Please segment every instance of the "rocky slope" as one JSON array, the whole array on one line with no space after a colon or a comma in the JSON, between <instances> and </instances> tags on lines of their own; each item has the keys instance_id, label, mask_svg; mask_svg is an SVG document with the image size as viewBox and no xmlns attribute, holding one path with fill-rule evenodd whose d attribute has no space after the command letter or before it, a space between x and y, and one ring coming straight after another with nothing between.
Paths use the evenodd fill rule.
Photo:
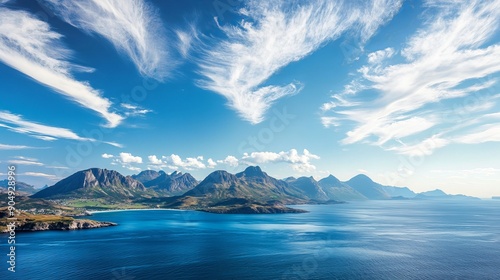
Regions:
<instances>
[{"instance_id":1,"label":"rocky slope","mask_svg":"<svg viewBox=\"0 0 500 280\"><path fill-rule=\"evenodd\" d=\"M323 190L327 195L331 199L341 201L362 200L366 200L367 198L359 192L347 184L342 182L333 175L329 175L329 176L318 181L319 184Z\"/></svg>"},{"instance_id":2,"label":"rocky slope","mask_svg":"<svg viewBox=\"0 0 500 280\"><path fill-rule=\"evenodd\" d=\"M198 183L198 182L191 174L187 173L184 174L180 172L176 171L170 174L160 171L158 172L149 170L141 172L137 175L133 175L132 178L135 178L145 185L145 187L153 190L160 194L169 196L176 195L181 195L190 190L194 188Z\"/></svg>"},{"instance_id":3,"label":"rocky slope","mask_svg":"<svg viewBox=\"0 0 500 280\"><path fill-rule=\"evenodd\" d=\"M67 198L106 198L112 200L123 200L154 195L154 192L149 192L142 183L128 176L124 176L116 171L96 168L80 171L60 181L53 186L49 187L38 192L31 197L36 198L49 198L54 199Z\"/></svg>"}]
</instances>

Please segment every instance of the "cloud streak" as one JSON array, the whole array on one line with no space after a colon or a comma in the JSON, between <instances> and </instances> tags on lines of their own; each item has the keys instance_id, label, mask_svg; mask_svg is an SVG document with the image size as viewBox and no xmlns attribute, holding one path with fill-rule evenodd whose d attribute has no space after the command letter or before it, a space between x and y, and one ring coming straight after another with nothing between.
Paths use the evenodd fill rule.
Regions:
<instances>
[{"instance_id":1,"label":"cloud streak","mask_svg":"<svg viewBox=\"0 0 500 280\"><path fill-rule=\"evenodd\" d=\"M199 87L218 93L226 98L230 107L238 112L243 119L254 124L261 122L264 118L265 113L274 102L283 97L292 95L300 91L303 86L298 82L291 82L286 85L267 85L266 83L276 72L293 62L298 61L309 55L327 43L336 39L348 31L357 34L362 43L370 38L381 25L391 18L400 9L401 1L375 0L355 4L345 1L318 0L313 3L300 4L296 1L248 1L238 14L243 18L238 26L219 26L225 38L210 42L205 46L206 50L199 64L203 78L199 83Z\"/></svg>"},{"instance_id":2,"label":"cloud streak","mask_svg":"<svg viewBox=\"0 0 500 280\"><path fill-rule=\"evenodd\" d=\"M32 149L38 149L38 147L34 147L21 145L17 145L1 144L0 142L0 150L15 150Z\"/></svg>"},{"instance_id":3,"label":"cloud streak","mask_svg":"<svg viewBox=\"0 0 500 280\"><path fill-rule=\"evenodd\" d=\"M434 149L440 148L454 142L467 143L477 143L489 141L500 141L498 137L499 127L490 121L480 120L485 113L498 111L498 92L492 90L498 79L494 75L500 71L500 45L490 41L498 30L500 21L500 0L458 2L457 1L425 1L427 19L423 26L407 40L406 46L399 51L389 48L369 54L367 58L367 64L359 69L357 77L345 87L344 91L334 95L332 101L323 105L322 110L326 112L322 120L325 126L353 126L341 143L348 144L364 142L403 154L431 154ZM363 100L361 96L370 92L370 101ZM481 124L481 131L469 131ZM458 111L450 112L450 107L459 107ZM465 105L474 102L474 107Z\"/></svg>"},{"instance_id":4,"label":"cloud streak","mask_svg":"<svg viewBox=\"0 0 500 280\"><path fill-rule=\"evenodd\" d=\"M112 0L87 0L77 1L43 0L59 17L68 23L90 34L97 34L110 42L117 50L130 58L141 75L161 80L166 78L175 64L169 53L167 44L166 31L157 12L153 6L141 0L128 1Z\"/></svg>"},{"instance_id":5,"label":"cloud streak","mask_svg":"<svg viewBox=\"0 0 500 280\"><path fill-rule=\"evenodd\" d=\"M72 53L62 45L61 40L62 35L51 30L48 24L23 11L16 11L0 7L0 61L59 93L82 106L97 112L106 120L109 127L116 127L123 120L122 116L110 111L112 104L109 100L101 96L100 92L92 87L86 82L77 81L71 76L70 71L92 71L91 69L71 64L67 59Z\"/></svg>"},{"instance_id":6,"label":"cloud streak","mask_svg":"<svg viewBox=\"0 0 500 280\"><path fill-rule=\"evenodd\" d=\"M82 141L87 141L96 142L96 139L82 137L77 134L69 129L57 127L49 126L26 120L20 115L13 114L9 112L0 111L0 127L3 127L15 132L28 135L45 141L54 141L60 139L66 139ZM122 146L116 143L110 142L102 142L113 146L120 147Z\"/></svg>"}]
</instances>

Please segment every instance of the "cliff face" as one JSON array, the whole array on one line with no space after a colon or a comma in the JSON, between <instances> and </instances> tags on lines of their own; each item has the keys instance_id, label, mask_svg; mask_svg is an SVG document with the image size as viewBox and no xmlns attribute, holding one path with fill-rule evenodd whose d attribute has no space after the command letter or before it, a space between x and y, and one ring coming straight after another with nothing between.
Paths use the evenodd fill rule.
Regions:
<instances>
[{"instance_id":1,"label":"cliff face","mask_svg":"<svg viewBox=\"0 0 500 280\"><path fill-rule=\"evenodd\" d=\"M67 230L88 229L105 227L118 225L110 222L102 222L90 220L86 220L74 219L76 220L64 221L52 222L30 221L21 224L16 227L16 231L34 231L57 230Z\"/></svg>"}]
</instances>

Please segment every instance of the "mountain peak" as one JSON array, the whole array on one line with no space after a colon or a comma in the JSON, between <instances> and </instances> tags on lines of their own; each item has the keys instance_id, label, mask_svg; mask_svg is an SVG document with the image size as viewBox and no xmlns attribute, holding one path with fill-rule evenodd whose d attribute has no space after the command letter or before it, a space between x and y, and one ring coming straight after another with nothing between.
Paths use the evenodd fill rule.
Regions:
<instances>
[{"instance_id":1,"label":"mountain peak","mask_svg":"<svg viewBox=\"0 0 500 280\"><path fill-rule=\"evenodd\" d=\"M263 176L265 175L261 168L258 166L248 166L243 172L243 173L246 177L259 176Z\"/></svg>"},{"instance_id":2,"label":"mountain peak","mask_svg":"<svg viewBox=\"0 0 500 280\"><path fill-rule=\"evenodd\" d=\"M119 199L134 197L139 197L145 194L146 189L142 183L129 176L123 176L117 171L98 168L92 168L80 171L79 171L60 181L54 185L45 189L38 191L33 197L41 198L58 196L61 197L75 197L94 198L111 196L114 198Z\"/></svg>"},{"instance_id":3,"label":"mountain peak","mask_svg":"<svg viewBox=\"0 0 500 280\"><path fill-rule=\"evenodd\" d=\"M222 170L218 170L211 173L206 177L204 181L210 182L221 183L235 181L236 179L234 175L227 172L227 171Z\"/></svg>"},{"instance_id":4,"label":"mountain peak","mask_svg":"<svg viewBox=\"0 0 500 280\"><path fill-rule=\"evenodd\" d=\"M349 180L349 182L351 182L355 181L359 183L374 183L374 181L366 175L364 174L359 174Z\"/></svg>"},{"instance_id":5,"label":"mountain peak","mask_svg":"<svg viewBox=\"0 0 500 280\"><path fill-rule=\"evenodd\" d=\"M435 190L423 192L419 194L421 194L427 196L447 196L447 194L443 191L439 189L435 189Z\"/></svg>"},{"instance_id":6,"label":"mountain peak","mask_svg":"<svg viewBox=\"0 0 500 280\"><path fill-rule=\"evenodd\" d=\"M177 176L182 175L182 172L178 171L175 171L171 173L170 176Z\"/></svg>"},{"instance_id":7,"label":"mountain peak","mask_svg":"<svg viewBox=\"0 0 500 280\"><path fill-rule=\"evenodd\" d=\"M341 183L339 179L334 176L330 174L329 176L324 178L319 181L320 183L324 183L332 185L337 185Z\"/></svg>"}]
</instances>

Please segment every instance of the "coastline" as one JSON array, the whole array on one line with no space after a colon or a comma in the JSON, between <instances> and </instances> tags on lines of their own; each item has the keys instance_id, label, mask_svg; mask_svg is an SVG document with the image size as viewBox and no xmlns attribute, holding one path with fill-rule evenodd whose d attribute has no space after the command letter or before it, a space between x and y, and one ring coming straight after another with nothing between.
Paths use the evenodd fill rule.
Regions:
<instances>
[{"instance_id":1,"label":"coastline","mask_svg":"<svg viewBox=\"0 0 500 280\"><path fill-rule=\"evenodd\" d=\"M91 215L101 213L121 212L130 211L194 211L196 210L177 209L156 208L155 208L133 208L129 209L123 209L103 210L99 210L87 211L85 212Z\"/></svg>"}]
</instances>

